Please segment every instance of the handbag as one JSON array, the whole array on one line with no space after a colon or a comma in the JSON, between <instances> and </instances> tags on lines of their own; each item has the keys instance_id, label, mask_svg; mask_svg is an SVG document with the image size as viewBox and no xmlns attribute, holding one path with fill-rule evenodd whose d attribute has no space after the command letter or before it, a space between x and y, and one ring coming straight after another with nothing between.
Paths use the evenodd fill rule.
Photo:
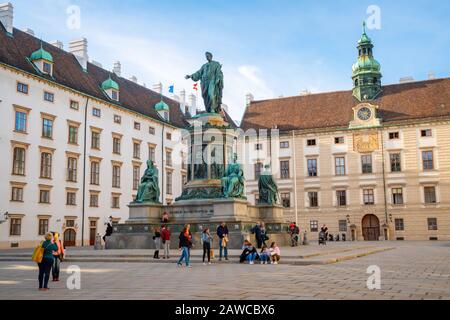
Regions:
<instances>
[{"instance_id":1,"label":"handbag","mask_svg":"<svg viewBox=\"0 0 450 320\"><path fill-rule=\"evenodd\" d=\"M43 243L42 241L34 250L33 254L32 255L32 261L36 262L37 263L41 263L43 259L44 252L44 248L42 247Z\"/></svg>"}]
</instances>

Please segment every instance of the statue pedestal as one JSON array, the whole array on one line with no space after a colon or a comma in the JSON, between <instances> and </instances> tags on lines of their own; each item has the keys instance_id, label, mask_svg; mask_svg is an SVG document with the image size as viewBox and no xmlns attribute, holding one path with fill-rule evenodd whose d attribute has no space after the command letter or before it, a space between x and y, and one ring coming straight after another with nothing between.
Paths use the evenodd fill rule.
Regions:
<instances>
[{"instance_id":1,"label":"statue pedestal","mask_svg":"<svg viewBox=\"0 0 450 320\"><path fill-rule=\"evenodd\" d=\"M131 203L128 205L129 209L129 219L125 222L128 224L151 224L158 223L161 221L163 206L162 204L148 203Z\"/></svg>"},{"instance_id":2,"label":"statue pedestal","mask_svg":"<svg viewBox=\"0 0 450 320\"><path fill-rule=\"evenodd\" d=\"M257 205L258 210L259 208L259 213L260 219L266 223L284 223L285 221L283 212L284 210L282 206L280 205L268 205L260 204L262 205Z\"/></svg>"}]
</instances>

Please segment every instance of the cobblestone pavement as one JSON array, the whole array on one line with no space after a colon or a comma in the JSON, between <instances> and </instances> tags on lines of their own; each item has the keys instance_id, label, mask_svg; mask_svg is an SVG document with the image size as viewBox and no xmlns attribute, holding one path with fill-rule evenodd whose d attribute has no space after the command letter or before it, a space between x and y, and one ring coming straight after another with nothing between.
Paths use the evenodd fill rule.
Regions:
<instances>
[{"instance_id":1,"label":"cobblestone pavement","mask_svg":"<svg viewBox=\"0 0 450 320\"><path fill-rule=\"evenodd\" d=\"M178 267L174 264L152 263L78 263L81 270L81 290L68 290L66 284L68 263L62 265L61 283L50 283L50 292L37 292L37 267L31 262L24 261L12 262L0 262L0 299L122 299L217 299L221 300L234 299L255 299L259 300L276 299L435 299L450 300L450 243L440 242L418 243L412 242L392 243L395 249L355 259L328 265L297 266L291 265L238 265L235 260L225 264L213 264L209 266L194 264L192 269ZM368 277L367 268L373 264L381 268L381 290L368 290L366 283Z\"/></svg>"}]
</instances>

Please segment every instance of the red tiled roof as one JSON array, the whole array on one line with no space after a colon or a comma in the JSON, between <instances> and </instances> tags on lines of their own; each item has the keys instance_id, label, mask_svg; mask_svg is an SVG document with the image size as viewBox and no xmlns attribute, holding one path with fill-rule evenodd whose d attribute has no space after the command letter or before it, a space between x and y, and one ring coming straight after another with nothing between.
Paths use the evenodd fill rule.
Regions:
<instances>
[{"instance_id":1,"label":"red tiled roof","mask_svg":"<svg viewBox=\"0 0 450 320\"><path fill-rule=\"evenodd\" d=\"M6 33L0 22L0 62L27 72L33 74L45 77L62 85L99 99L110 102L101 89L101 85L110 75L112 79L118 83L120 87L120 106L139 113L160 121L164 121L154 109L154 105L161 100L160 94L126 79L117 76L93 64L88 63L87 68L87 73L83 71L74 55L47 43L42 42L43 48L53 56L54 63L53 78L40 74L27 59L35 51L40 47L41 41L27 33L14 29L12 37ZM164 96L164 101L170 106L170 124L177 127L185 127L187 123L178 102Z\"/></svg>"},{"instance_id":2,"label":"red tiled roof","mask_svg":"<svg viewBox=\"0 0 450 320\"><path fill-rule=\"evenodd\" d=\"M241 126L244 130L253 129L268 129L276 127L281 131L308 129L316 129L332 127L348 127L349 123L353 118L353 108L359 103L352 95L352 91L342 91L338 92L332 92L252 102L246 109ZM385 122L391 122L427 118L450 117L450 78L383 86L383 91L379 98L370 103L379 106L378 115Z\"/></svg>"}]
</instances>

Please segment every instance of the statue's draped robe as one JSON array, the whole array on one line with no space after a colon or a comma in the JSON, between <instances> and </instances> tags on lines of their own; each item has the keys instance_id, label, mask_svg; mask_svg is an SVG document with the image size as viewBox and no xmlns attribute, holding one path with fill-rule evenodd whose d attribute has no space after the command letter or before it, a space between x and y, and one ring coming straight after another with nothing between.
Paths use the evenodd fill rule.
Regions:
<instances>
[{"instance_id":1,"label":"statue's draped robe","mask_svg":"<svg viewBox=\"0 0 450 320\"><path fill-rule=\"evenodd\" d=\"M201 80L202 95L204 102L207 113L219 113L221 110L222 99L223 85L223 74L221 68L222 68L221 64L215 61L211 61L203 65L200 70L190 76L193 81L197 81Z\"/></svg>"},{"instance_id":2,"label":"statue's draped robe","mask_svg":"<svg viewBox=\"0 0 450 320\"><path fill-rule=\"evenodd\" d=\"M227 169L226 176L222 180L222 193L225 198L239 198L244 196L244 179L243 172L239 164L230 164Z\"/></svg>"},{"instance_id":3,"label":"statue's draped robe","mask_svg":"<svg viewBox=\"0 0 450 320\"><path fill-rule=\"evenodd\" d=\"M259 192L259 199L260 203L263 203L272 205L277 203L278 201L278 188L274 179L272 175L270 174L262 174L259 178L258 184Z\"/></svg>"},{"instance_id":4,"label":"statue's draped robe","mask_svg":"<svg viewBox=\"0 0 450 320\"><path fill-rule=\"evenodd\" d=\"M159 202L159 198L160 194L158 179L158 169L153 166L149 166L146 170L141 180L141 184L139 185L138 192L136 198L136 202Z\"/></svg>"}]
</instances>

